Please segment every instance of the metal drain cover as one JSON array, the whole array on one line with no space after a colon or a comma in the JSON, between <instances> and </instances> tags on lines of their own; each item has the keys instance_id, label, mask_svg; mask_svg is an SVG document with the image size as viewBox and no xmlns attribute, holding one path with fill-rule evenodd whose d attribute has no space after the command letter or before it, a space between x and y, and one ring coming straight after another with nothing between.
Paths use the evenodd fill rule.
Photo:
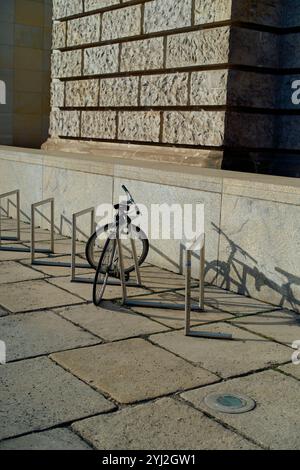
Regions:
<instances>
[{"instance_id":1,"label":"metal drain cover","mask_svg":"<svg viewBox=\"0 0 300 470\"><path fill-rule=\"evenodd\" d=\"M246 396L242 395L238 393L225 393L221 394L217 393L213 393L205 397L204 401L207 406L212 409L219 412L231 414L240 414L248 412L254 409L256 405L254 400Z\"/></svg>"}]
</instances>

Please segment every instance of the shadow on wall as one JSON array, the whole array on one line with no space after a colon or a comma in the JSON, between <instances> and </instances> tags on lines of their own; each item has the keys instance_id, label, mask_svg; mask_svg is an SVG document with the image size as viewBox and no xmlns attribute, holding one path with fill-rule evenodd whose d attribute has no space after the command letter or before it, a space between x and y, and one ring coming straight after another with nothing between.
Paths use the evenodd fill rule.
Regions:
<instances>
[{"instance_id":1,"label":"shadow on wall","mask_svg":"<svg viewBox=\"0 0 300 470\"><path fill-rule=\"evenodd\" d=\"M279 284L270 279L262 272L257 267L258 262L246 251L234 242L216 225L212 224L214 230L218 232L219 236L225 238L229 251L228 257L225 261L215 260L206 263L206 276L210 275L213 284L225 289L247 296L262 299L259 293L266 288L269 290L276 301L277 306L288 308L300 313L300 298L296 297L294 291L297 286L300 286L300 277L285 271L279 267L274 268L277 273L287 280L281 284ZM252 287L251 292L248 286ZM245 261L241 261L241 256Z\"/></svg>"}]
</instances>

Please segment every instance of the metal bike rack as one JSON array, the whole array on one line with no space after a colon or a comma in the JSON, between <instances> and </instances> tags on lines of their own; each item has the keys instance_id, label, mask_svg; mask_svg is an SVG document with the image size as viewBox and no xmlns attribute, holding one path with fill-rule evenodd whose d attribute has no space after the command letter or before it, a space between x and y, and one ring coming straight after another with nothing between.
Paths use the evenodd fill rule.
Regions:
<instances>
[{"instance_id":1,"label":"metal bike rack","mask_svg":"<svg viewBox=\"0 0 300 470\"><path fill-rule=\"evenodd\" d=\"M1 219L4 218L0 216L0 246L3 240L4 241L20 241L21 236L20 223L20 190L15 190L0 195L0 207L2 207L1 204L2 199L6 199L11 196L15 196L16 198L16 204L17 220L16 237L10 237L2 236L2 232ZM1 245L0 249L3 251L20 251L20 249L18 249L11 247L2 247Z\"/></svg>"},{"instance_id":2,"label":"metal bike rack","mask_svg":"<svg viewBox=\"0 0 300 470\"><path fill-rule=\"evenodd\" d=\"M91 235L93 234L95 227L95 208L88 208L90 209L83 210L72 215L72 240L71 263L71 282L84 283L93 283L92 280L76 276L76 269L79 268L90 269L94 269L88 264L76 264L76 246L77 228L78 230L77 223L77 219L85 215L90 214L91 216Z\"/></svg>"},{"instance_id":3,"label":"metal bike rack","mask_svg":"<svg viewBox=\"0 0 300 470\"><path fill-rule=\"evenodd\" d=\"M57 263L53 263L41 261L35 259L35 254L37 253L54 254L54 198L50 198L45 200L35 203L31 205L31 246L30 250L31 254L31 264L34 265L53 266L57 266ZM50 204L51 211L50 220L50 249L36 249L35 232L35 216L37 208L49 204Z\"/></svg>"},{"instance_id":4,"label":"metal bike rack","mask_svg":"<svg viewBox=\"0 0 300 470\"><path fill-rule=\"evenodd\" d=\"M81 283L86 284L93 284L94 280L92 279L76 276L76 268L83 268L94 269L88 264L76 264L76 248L77 226L77 222L78 218L91 213L91 235L93 235L95 228L95 208L90 208L79 212L72 215L72 245L71 268L71 282ZM141 278L139 267L137 259L136 249L134 241L131 238L131 247L137 275L137 282L133 282L127 281L125 286L132 287L142 287ZM109 279L106 285L117 286L121 286L121 281L117 279Z\"/></svg>"},{"instance_id":5,"label":"metal bike rack","mask_svg":"<svg viewBox=\"0 0 300 470\"><path fill-rule=\"evenodd\" d=\"M119 263L121 275L122 291L122 301L123 305L131 307L157 308L162 309L180 310L185 311L185 335L194 337L216 339L233 339L232 335L228 334L208 332L191 331L191 311L199 312L205 310L204 301L204 284L205 262L205 236L203 239L203 244L200 250L200 262L199 285L199 301L198 305L192 304L191 299L191 278L192 256L193 249L186 249L186 271L185 304L174 304L150 301L128 300L127 295L127 287L125 282L124 263L121 243L119 238L117 238L119 254ZM137 263L137 259L135 255L135 263Z\"/></svg>"}]
</instances>

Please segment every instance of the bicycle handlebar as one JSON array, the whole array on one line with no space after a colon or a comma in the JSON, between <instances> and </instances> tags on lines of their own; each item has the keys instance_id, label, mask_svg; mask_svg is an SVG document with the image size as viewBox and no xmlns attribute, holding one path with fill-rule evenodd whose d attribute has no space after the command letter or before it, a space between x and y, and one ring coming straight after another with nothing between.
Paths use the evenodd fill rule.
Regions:
<instances>
[{"instance_id":1,"label":"bicycle handlebar","mask_svg":"<svg viewBox=\"0 0 300 470\"><path fill-rule=\"evenodd\" d=\"M126 194L128 198L128 203L134 205L137 215L140 215L141 213L130 192L125 185L122 185L122 188Z\"/></svg>"}]
</instances>

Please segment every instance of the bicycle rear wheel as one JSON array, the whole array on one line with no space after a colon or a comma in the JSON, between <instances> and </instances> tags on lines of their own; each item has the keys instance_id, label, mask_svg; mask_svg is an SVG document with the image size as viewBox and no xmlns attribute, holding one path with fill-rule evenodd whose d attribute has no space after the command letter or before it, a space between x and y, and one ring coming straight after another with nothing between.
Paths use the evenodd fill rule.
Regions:
<instances>
[{"instance_id":1,"label":"bicycle rear wheel","mask_svg":"<svg viewBox=\"0 0 300 470\"><path fill-rule=\"evenodd\" d=\"M96 270L103 250L106 242L105 238L107 235L107 233L112 226L110 226L102 227L95 232L91 237L87 243L86 248L86 256L87 260L91 266ZM147 257L149 252L149 242L145 234L140 230L139 232L134 226L133 228L138 235L138 236L135 240L137 255L140 267L143 264ZM122 243L124 252L124 266L125 274L129 274L135 270L135 266L132 257L130 240L129 236L128 239L122 239Z\"/></svg>"},{"instance_id":2,"label":"bicycle rear wheel","mask_svg":"<svg viewBox=\"0 0 300 470\"><path fill-rule=\"evenodd\" d=\"M114 269L114 261L116 250L116 240L108 238L105 243L99 262L96 273L94 281L93 290L93 302L95 306L99 306L103 298L104 293L106 288L109 276L113 273Z\"/></svg>"}]
</instances>

